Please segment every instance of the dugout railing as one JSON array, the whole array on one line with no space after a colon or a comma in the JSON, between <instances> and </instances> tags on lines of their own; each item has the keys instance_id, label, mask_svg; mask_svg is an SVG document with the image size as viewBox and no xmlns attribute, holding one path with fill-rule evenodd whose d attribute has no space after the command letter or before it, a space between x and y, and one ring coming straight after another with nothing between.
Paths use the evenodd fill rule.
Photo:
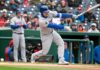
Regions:
<instances>
[{"instance_id":1,"label":"dugout railing","mask_svg":"<svg viewBox=\"0 0 100 70\"><path fill-rule=\"evenodd\" d=\"M73 42L75 42L84 43L82 42L90 44L91 42L92 51L92 55L91 60L92 58L92 64L93 62L93 52L94 42L91 40L77 39L63 39L64 41L69 43L68 47L69 46L70 55L69 59L70 57L70 63L72 63L72 58L73 50L72 52L73 46ZM40 37L25 37L26 40L30 40L34 42L35 41L40 41ZM79 47L78 53L78 63L82 63L81 57L80 54L80 48ZM0 37L0 40L4 41L2 40L9 40L13 38L11 37ZM88 57L89 56L87 51L86 56ZM54 59L55 59L56 55L54 53ZM2 53L4 51L2 48ZM78 48L79 46L80 46L79 44ZM56 51L57 51L57 50L56 49ZM4 54L3 53L3 55L4 55ZM54 60L54 61L55 61L55 60Z\"/></svg>"},{"instance_id":2,"label":"dugout railing","mask_svg":"<svg viewBox=\"0 0 100 70\"><path fill-rule=\"evenodd\" d=\"M70 49L70 63L72 63L72 61L73 55L72 57L73 53L73 50L72 52L73 48L73 42L78 42L79 43L78 48L79 48L78 51L78 63L82 63L82 59L80 47L80 43L87 43L87 48L90 48L88 47L91 43L91 60L93 60L91 62L93 65L94 58L93 54L94 56L93 52L94 42L91 40L78 39L64 39L64 41L69 42L69 45L68 45ZM89 54L89 51L87 51L85 57L86 55L86 57L89 61L88 57L90 56ZM84 50L84 49L83 48L83 50Z\"/></svg>"}]
</instances>

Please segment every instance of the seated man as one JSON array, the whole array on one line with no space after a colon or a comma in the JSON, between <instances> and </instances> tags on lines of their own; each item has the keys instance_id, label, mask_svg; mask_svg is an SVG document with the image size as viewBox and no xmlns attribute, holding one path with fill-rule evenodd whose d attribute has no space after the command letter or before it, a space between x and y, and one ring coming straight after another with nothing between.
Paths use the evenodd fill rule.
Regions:
<instances>
[{"instance_id":1,"label":"seated man","mask_svg":"<svg viewBox=\"0 0 100 70\"><path fill-rule=\"evenodd\" d=\"M94 59L97 64L100 64L100 45L99 45L95 47L94 50Z\"/></svg>"},{"instance_id":2,"label":"seated man","mask_svg":"<svg viewBox=\"0 0 100 70\"><path fill-rule=\"evenodd\" d=\"M66 42L64 42L64 55L65 61L69 62L70 60L70 52ZM74 55L72 53L71 57L72 61L71 59L71 63L74 63Z\"/></svg>"},{"instance_id":3,"label":"seated man","mask_svg":"<svg viewBox=\"0 0 100 70\"><path fill-rule=\"evenodd\" d=\"M10 40L9 44L5 49L5 60L8 61L13 61L13 40Z\"/></svg>"},{"instance_id":4,"label":"seated man","mask_svg":"<svg viewBox=\"0 0 100 70\"><path fill-rule=\"evenodd\" d=\"M13 40L11 39L7 47L5 48L5 61L14 61L14 57L13 57ZM20 55L18 56L19 60L21 60ZM20 52L18 51L18 54L20 54ZM19 49L19 50L21 50Z\"/></svg>"}]
</instances>

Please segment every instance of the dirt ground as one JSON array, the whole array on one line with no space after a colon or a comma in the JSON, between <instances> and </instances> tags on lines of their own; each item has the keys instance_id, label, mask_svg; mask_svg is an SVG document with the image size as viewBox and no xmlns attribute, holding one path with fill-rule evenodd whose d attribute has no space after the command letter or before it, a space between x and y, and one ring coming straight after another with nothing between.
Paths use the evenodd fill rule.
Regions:
<instances>
[{"instance_id":1,"label":"dirt ground","mask_svg":"<svg viewBox=\"0 0 100 70\"><path fill-rule=\"evenodd\" d=\"M37 66L41 66L54 67L60 67L73 68L71 69L77 68L81 70L100 70L100 65L94 65L96 64L91 65L83 64L85 65L81 64L73 64L65 65L61 65L49 63L20 63L6 62L0 62L0 66L29 66L27 67L31 66L29 67Z\"/></svg>"}]
</instances>

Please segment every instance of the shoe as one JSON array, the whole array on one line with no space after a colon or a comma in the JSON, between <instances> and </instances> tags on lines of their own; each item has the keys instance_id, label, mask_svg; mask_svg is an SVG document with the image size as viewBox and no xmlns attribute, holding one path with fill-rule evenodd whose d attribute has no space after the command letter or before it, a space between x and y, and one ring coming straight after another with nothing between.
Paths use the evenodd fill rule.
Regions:
<instances>
[{"instance_id":1,"label":"shoe","mask_svg":"<svg viewBox=\"0 0 100 70\"><path fill-rule=\"evenodd\" d=\"M64 60L59 60L58 64L63 65L69 65L69 62L68 62Z\"/></svg>"},{"instance_id":2,"label":"shoe","mask_svg":"<svg viewBox=\"0 0 100 70\"><path fill-rule=\"evenodd\" d=\"M31 61L31 63L35 63L35 61Z\"/></svg>"},{"instance_id":3,"label":"shoe","mask_svg":"<svg viewBox=\"0 0 100 70\"><path fill-rule=\"evenodd\" d=\"M32 54L31 59L31 63L35 63L35 56L36 55Z\"/></svg>"}]
</instances>

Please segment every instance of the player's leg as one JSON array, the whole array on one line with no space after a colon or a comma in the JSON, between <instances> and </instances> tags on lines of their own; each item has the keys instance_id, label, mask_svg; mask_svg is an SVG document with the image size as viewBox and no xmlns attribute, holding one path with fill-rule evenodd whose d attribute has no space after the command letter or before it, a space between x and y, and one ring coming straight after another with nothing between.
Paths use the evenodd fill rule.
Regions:
<instances>
[{"instance_id":1,"label":"player's leg","mask_svg":"<svg viewBox=\"0 0 100 70\"><path fill-rule=\"evenodd\" d=\"M23 62L26 62L27 61L26 58L25 45L26 47L25 42L25 38L23 33L21 36L20 34L20 42L21 54L21 58Z\"/></svg>"},{"instance_id":2,"label":"player's leg","mask_svg":"<svg viewBox=\"0 0 100 70\"><path fill-rule=\"evenodd\" d=\"M43 51L41 50L37 52L36 52L31 55L31 63L34 63L36 59L37 59L41 56L43 55Z\"/></svg>"},{"instance_id":3,"label":"player's leg","mask_svg":"<svg viewBox=\"0 0 100 70\"><path fill-rule=\"evenodd\" d=\"M35 58L33 57L39 57L47 54L50 48L52 41L52 37L53 39L52 34L48 35L45 35L41 37L42 46L42 50L32 54L31 57L31 62L34 63L35 62Z\"/></svg>"},{"instance_id":4,"label":"player's leg","mask_svg":"<svg viewBox=\"0 0 100 70\"><path fill-rule=\"evenodd\" d=\"M69 62L66 62L64 59L64 42L60 35L55 31L53 33L53 38L54 42L58 45L58 56L59 62L57 63L62 64L69 64Z\"/></svg>"},{"instance_id":5,"label":"player's leg","mask_svg":"<svg viewBox=\"0 0 100 70\"><path fill-rule=\"evenodd\" d=\"M14 58L14 61L17 62L18 62L18 52L19 40L19 35L14 33L13 34L13 38L14 50L14 56L13 54Z\"/></svg>"},{"instance_id":6,"label":"player's leg","mask_svg":"<svg viewBox=\"0 0 100 70\"><path fill-rule=\"evenodd\" d=\"M41 40L42 44L43 55L46 55L48 53L51 46L53 40L53 36L52 33L48 35L41 36Z\"/></svg>"}]
</instances>

